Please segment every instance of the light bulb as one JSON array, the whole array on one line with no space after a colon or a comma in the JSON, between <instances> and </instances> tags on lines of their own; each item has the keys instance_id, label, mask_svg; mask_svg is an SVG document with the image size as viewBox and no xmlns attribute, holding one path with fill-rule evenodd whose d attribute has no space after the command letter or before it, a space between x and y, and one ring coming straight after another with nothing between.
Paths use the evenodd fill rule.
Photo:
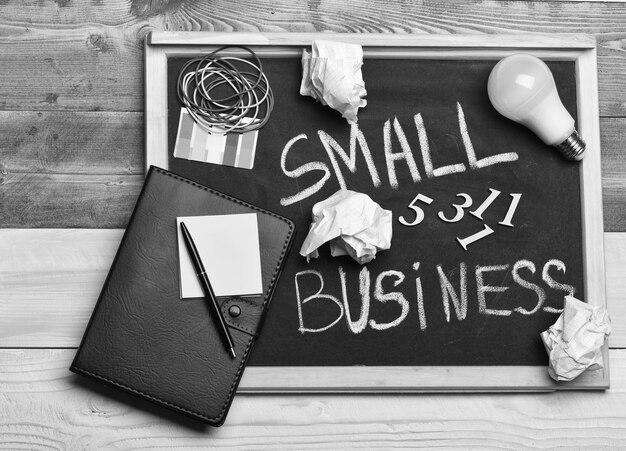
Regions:
<instances>
[{"instance_id":1,"label":"light bulb","mask_svg":"<svg viewBox=\"0 0 626 451\"><path fill-rule=\"evenodd\" d=\"M562 103L558 95L552 73L544 62L537 57L527 54L515 54L505 58L498 62L491 72L488 81L488 94L491 102L497 111L506 117L519 123L529 128L546 144L556 147L565 158L571 160L582 160L585 144L574 128L574 120Z\"/></svg>"}]
</instances>

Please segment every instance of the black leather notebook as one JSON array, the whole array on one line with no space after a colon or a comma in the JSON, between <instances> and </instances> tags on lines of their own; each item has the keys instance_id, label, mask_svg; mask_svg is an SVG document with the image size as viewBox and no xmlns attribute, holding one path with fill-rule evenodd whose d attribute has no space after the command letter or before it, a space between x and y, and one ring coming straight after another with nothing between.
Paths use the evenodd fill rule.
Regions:
<instances>
[{"instance_id":1,"label":"black leather notebook","mask_svg":"<svg viewBox=\"0 0 626 451\"><path fill-rule=\"evenodd\" d=\"M116 387L216 426L223 424L256 337L259 332L283 263L295 232L293 223L285 218L158 168L150 167L144 185L70 370L76 373L100 380ZM194 215L257 213L263 290L262 296L217 298L235 344L236 358L232 358L225 347L223 333L208 303L201 299L180 299L176 217Z\"/></svg>"}]
</instances>

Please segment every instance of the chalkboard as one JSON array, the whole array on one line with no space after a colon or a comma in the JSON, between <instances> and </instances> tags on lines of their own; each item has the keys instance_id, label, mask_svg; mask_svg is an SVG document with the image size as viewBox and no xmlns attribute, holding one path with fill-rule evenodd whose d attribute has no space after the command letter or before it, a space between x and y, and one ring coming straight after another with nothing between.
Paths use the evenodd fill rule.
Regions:
<instances>
[{"instance_id":1,"label":"chalkboard","mask_svg":"<svg viewBox=\"0 0 626 451\"><path fill-rule=\"evenodd\" d=\"M586 299L585 241L581 165L566 161L527 129L497 114L486 94L487 79L498 58L439 57L418 58L377 53L370 56L367 52L363 69L368 105L359 112L358 126L352 127L336 112L299 93L301 66L299 56L262 56L263 68L274 90L276 104L269 123L259 133L254 169L250 170L195 162L172 157L181 104L176 94L176 78L188 55L167 57L167 169L283 215L295 221L299 233L278 284L263 329L249 362L250 367L469 367L546 367L547 357L538 333L548 328L560 314L565 293ZM363 267L348 257L331 257L328 246L321 247L320 257L307 262L298 252L311 222L311 207L343 187L366 194L394 214L392 248L379 253L375 260ZM576 120L578 113L577 61L558 57L544 58L553 73L562 102ZM414 206L423 212L423 220L417 225L403 225L398 219L416 223ZM313 163L316 169L296 174L296 169ZM473 241L480 231L492 233ZM433 200L428 205L417 194Z\"/></svg>"}]
</instances>

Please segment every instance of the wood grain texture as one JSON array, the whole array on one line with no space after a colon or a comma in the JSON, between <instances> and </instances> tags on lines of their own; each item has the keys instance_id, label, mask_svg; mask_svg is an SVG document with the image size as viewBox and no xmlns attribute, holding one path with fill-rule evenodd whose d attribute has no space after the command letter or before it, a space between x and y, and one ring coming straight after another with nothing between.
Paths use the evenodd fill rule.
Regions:
<instances>
[{"instance_id":1,"label":"wood grain texture","mask_svg":"<svg viewBox=\"0 0 626 451\"><path fill-rule=\"evenodd\" d=\"M602 177L604 222L605 231L626 231L626 118L603 118L601 122Z\"/></svg>"},{"instance_id":2,"label":"wood grain texture","mask_svg":"<svg viewBox=\"0 0 626 451\"><path fill-rule=\"evenodd\" d=\"M174 31L199 31L278 31L307 32L320 30L358 32L419 32L435 34L456 31L455 26L478 32L504 33L517 29L527 32L578 32L582 29L595 33L626 30L624 2L594 2L570 1L556 2L538 1L502 2L481 2L476 0L450 4L443 4L434 0L398 4L389 0L348 0L297 2L278 0L241 1L235 5L227 0L212 0L210 4L185 1L114 0L95 4L89 0L75 0L70 2L58 1L2 2L2 20L20 32L26 33L49 27L68 29L75 23L86 23L110 26L150 24Z\"/></svg>"},{"instance_id":3,"label":"wood grain texture","mask_svg":"<svg viewBox=\"0 0 626 451\"><path fill-rule=\"evenodd\" d=\"M0 123L6 124L0 137L0 200L7 199L7 203L0 203L0 227L100 227L119 228L126 224L139 191L140 174L143 174L144 156L143 117L142 113L80 112L0 112ZM621 232L626 230L626 118L601 118L603 205L605 231ZM67 183L69 174L81 174L80 178L71 180L73 189L68 190ZM35 180L37 184L28 186L19 184L28 180ZM109 181L102 185L103 175L115 176ZM77 192L90 193L84 196L75 196ZM63 214L54 214L56 208Z\"/></svg>"},{"instance_id":4,"label":"wood grain texture","mask_svg":"<svg viewBox=\"0 0 626 451\"><path fill-rule=\"evenodd\" d=\"M596 38L588 34L558 34L548 33L487 35L487 34L434 34L344 33L329 32L319 33L277 32L228 32L168 31L160 32L154 31L146 38L150 49L159 49L177 56L202 52L214 46L228 44L248 46L259 46L256 51L257 55L283 57L289 54L298 58L301 53L301 47L310 46L313 40L321 38L371 47L388 47L384 49L363 48L365 59L370 55L376 57L390 55L409 58L416 55L413 47L418 47L422 50L445 48L452 51L441 57L454 57L457 50L461 52L465 51L469 57L487 56L484 54L476 55L477 49L511 49L515 50L532 49L535 53L540 51L548 57L559 57L561 52L573 49L594 49L596 45ZM434 51L430 56L439 56ZM551 52L560 52L555 55Z\"/></svg>"},{"instance_id":5,"label":"wood grain texture","mask_svg":"<svg viewBox=\"0 0 626 451\"><path fill-rule=\"evenodd\" d=\"M434 1L397 3L385 0L291 2L287 0L247 2L235 7L231 1L183 2L114 1L99 3L82 0L69 2L32 2L25 5L6 2L0 5L0 45L3 49L0 67L0 108L7 110L76 110L139 111L143 110L142 42L149 30L230 31L333 31L337 32L473 34L486 33L588 33L596 35L599 45L600 111L603 116L626 116L626 52L626 3L552 2L485 2L473 1L451 4Z\"/></svg>"},{"instance_id":6,"label":"wood grain texture","mask_svg":"<svg viewBox=\"0 0 626 451\"><path fill-rule=\"evenodd\" d=\"M606 393L566 392L543 394L470 394L379 396L349 395L319 396L237 395L224 427L214 429L125 394L72 374L67 370L74 354L73 350L16 350L0 350L0 385L2 389L0 411L0 447L38 449L113 449L118 450L167 448L172 449L208 448L251 449L281 449L430 448L434 447L472 449L502 448L515 449L567 447L591 449L622 447L626 438L626 350L611 350L612 389Z\"/></svg>"},{"instance_id":7,"label":"wood grain texture","mask_svg":"<svg viewBox=\"0 0 626 451\"><path fill-rule=\"evenodd\" d=\"M598 63L599 99L600 116L626 116L626 35L619 33L615 34L607 33L600 35L596 35L598 46Z\"/></svg>"},{"instance_id":8,"label":"wood grain texture","mask_svg":"<svg viewBox=\"0 0 626 451\"><path fill-rule=\"evenodd\" d=\"M611 317L612 331L612 335L610 339L610 345L618 347L626 348L626 233L605 233L605 260L607 307Z\"/></svg>"},{"instance_id":9,"label":"wood grain texture","mask_svg":"<svg viewBox=\"0 0 626 451\"><path fill-rule=\"evenodd\" d=\"M8 173L1 176L0 184L0 215L3 227L67 227L69 223L80 224L84 227L102 228L125 227L143 183L143 175L97 175L63 174Z\"/></svg>"},{"instance_id":10,"label":"wood grain texture","mask_svg":"<svg viewBox=\"0 0 626 451\"><path fill-rule=\"evenodd\" d=\"M144 146L143 113L82 112L16 112L0 111L0 122L3 126L0 136L0 168L5 174L26 172L33 173L127 174L143 174L143 152Z\"/></svg>"},{"instance_id":11,"label":"wood grain texture","mask_svg":"<svg viewBox=\"0 0 626 451\"><path fill-rule=\"evenodd\" d=\"M150 30L279 31L338 31L420 33L580 32L597 36L601 116L626 117L626 2L482 2L475 0L450 5L435 0L403 2L355 0L293 2L286 0L183 2L154 1L29 0L0 2L0 111L0 208L0 227L41 225L65 227L80 223L87 227L101 227L111 216L122 227L139 189L116 186L116 175L140 175L143 147L126 155L122 149L135 149L142 140L141 115L111 112L143 112L143 39ZM611 353L612 389L606 393L562 393L542 395L307 396L238 396L225 426L213 431L104 388L84 382L67 372L74 350L0 350L0 447L12 449L85 449L192 448L283 449L431 447L458 448L620 448L625 442L626 351L613 349ZM15 235L0 235L0 338L10 346L61 346L79 337L123 231L117 230L54 231L51 235L30 236L26 254ZM626 230L624 118L602 120L605 230ZM606 234L608 299L613 319L612 346L626 346L625 276L626 240L621 234ZM38 263L47 265L44 277L26 266ZM91 130L104 142L100 149L86 131ZM34 257L41 250L53 250L51 258ZM90 128L101 118L106 133ZM15 180L9 191L1 183ZM68 234L60 243L51 238ZM96 111L91 118L80 111Z\"/></svg>"},{"instance_id":12,"label":"wood grain texture","mask_svg":"<svg viewBox=\"0 0 626 451\"><path fill-rule=\"evenodd\" d=\"M122 236L123 230L47 229L0 229L0 315L0 347L77 347ZM607 302L613 325L613 333L610 340L611 348L626 348L626 269L626 233L605 233L606 276L607 284Z\"/></svg>"},{"instance_id":13,"label":"wood grain texture","mask_svg":"<svg viewBox=\"0 0 626 451\"><path fill-rule=\"evenodd\" d=\"M54 28L47 30L29 30L24 33L4 35L0 38L0 45L3 49L0 82L0 108L7 110L78 110L96 111L103 110L125 111L129 110L140 111L143 98L141 64L143 52L137 35L127 39L123 28L110 29L114 36L106 36L109 29L102 26L90 27L82 25L75 29L58 30ZM8 27L12 32L14 27Z\"/></svg>"},{"instance_id":14,"label":"wood grain texture","mask_svg":"<svg viewBox=\"0 0 626 451\"><path fill-rule=\"evenodd\" d=\"M84 0L67 2L4 3L0 5L0 63L0 124L9 132L0 139L0 183L11 183L11 172L140 174L137 162L143 155L143 133L140 114L116 115L112 111L143 111L143 39L150 30L279 31L393 32L404 33L472 33L571 32L595 34L598 41L600 112L602 116L626 116L626 3L550 2L465 2L461 5L441 5L435 1L396 5L386 1L349 1L295 3L284 0L277 2L262 1L236 8L227 1L211 2L211 6L182 2L115 1L96 4ZM69 190L59 178L38 177L36 189L52 194L38 198L36 193L18 195L13 203L0 206L3 215L2 227L122 227L126 222L134 201L127 191L95 190L100 181L83 178L86 186ZM626 188L621 177L626 170L626 154L623 150L623 121L602 121L605 231L626 231ZM77 203L74 194L83 191L89 194ZM104 113L71 113L81 111L108 111ZM94 208L93 204L108 204L109 208ZM64 214L46 215L57 208ZM99 130L95 128L101 118L104 122ZM44 112L44 116L35 116L34 111ZM90 164L82 164L83 154ZM104 160L107 152L113 160Z\"/></svg>"},{"instance_id":15,"label":"wood grain texture","mask_svg":"<svg viewBox=\"0 0 626 451\"><path fill-rule=\"evenodd\" d=\"M0 289L0 347L14 346L21 347L58 347L77 346L84 330L122 236L123 230L105 230L87 229L83 230L53 229L9 230L5 229L1 231ZM31 338L30 345L19 345L20 340L15 337ZM76 338L70 346L67 339L68 333Z\"/></svg>"}]
</instances>

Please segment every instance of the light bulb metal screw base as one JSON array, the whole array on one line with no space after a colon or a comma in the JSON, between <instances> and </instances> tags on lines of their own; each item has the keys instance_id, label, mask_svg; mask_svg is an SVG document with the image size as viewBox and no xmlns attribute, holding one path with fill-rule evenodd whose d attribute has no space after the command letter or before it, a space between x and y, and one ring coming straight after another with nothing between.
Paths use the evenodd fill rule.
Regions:
<instances>
[{"instance_id":1,"label":"light bulb metal screw base","mask_svg":"<svg viewBox=\"0 0 626 451\"><path fill-rule=\"evenodd\" d=\"M576 161L582 160L584 152L586 148L586 145L575 129L570 136L565 140L559 144L554 145L559 151L564 158L569 160Z\"/></svg>"}]
</instances>

